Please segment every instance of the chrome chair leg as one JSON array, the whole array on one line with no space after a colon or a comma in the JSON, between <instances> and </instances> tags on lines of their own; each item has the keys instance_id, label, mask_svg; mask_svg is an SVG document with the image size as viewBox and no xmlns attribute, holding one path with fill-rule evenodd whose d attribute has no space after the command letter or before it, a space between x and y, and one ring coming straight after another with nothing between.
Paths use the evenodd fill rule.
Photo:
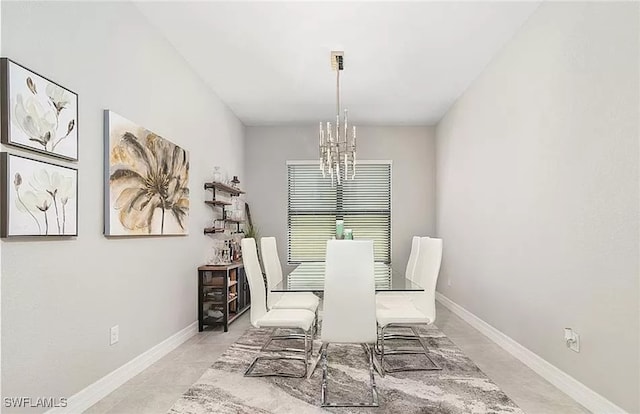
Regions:
<instances>
[{"instance_id":1,"label":"chrome chair leg","mask_svg":"<svg viewBox=\"0 0 640 414\"><path fill-rule=\"evenodd\" d=\"M256 356L243 375L247 377L267 377L272 376L296 378L302 378L306 377L308 373L309 357L309 348L312 352L313 340L309 340L311 330L307 331L304 331L304 350L296 349L291 349L300 352L304 352L304 357L290 356ZM304 365L304 371L302 374L298 374L278 371L254 374L253 370L258 362L263 361L268 361L270 360L284 360L303 361ZM265 347L264 346L260 349L263 351Z\"/></svg>"},{"instance_id":2,"label":"chrome chair leg","mask_svg":"<svg viewBox=\"0 0 640 414\"><path fill-rule=\"evenodd\" d=\"M309 371L306 379L310 379L314 373L316 368L318 364L321 360L324 349L329 345L326 343L322 343L321 347L318 353L317 358L310 362L310 366ZM313 348L313 342L312 340L311 345ZM311 356L313 356L313 353L311 353Z\"/></svg>"},{"instance_id":3,"label":"chrome chair leg","mask_svg":"<svg viewBox=\"0 0 640 414\"><path fill-rule=\"evenodd\" d=\"M380 328L381 329L378 336L380 344L380 364L383 376L388 372L417 371L427 371L442 370L442 367L436 362L432 358L429 354L429 350L416 330L414 325L421 325L419 324L390 324ZM401 350L385 351L385 339L398 339L385 334L385 329L390 327L410 327L415 335L415 337L408 336L407 339L413 340L417 340L421 346L423 350ZM412 354L423 354L434 367L397 368L385 369L385 355L409 355Z\"/></svg>"},{"instance_id":4,"label":"chrome chair leg","mask_svg":"<svg viewBox=\"0 0 640 414\"><path fill-rule=\"evenodd\" d=\"M321 403L324 407L327 400L327 382L328 369L327 365L328 363L326 355L328 346L328 344L323 344L321 348L321 353L320 357L322 361L322 371L321 394Z\"/></svg>"},{"instance_id":5,"label":"chrome chair leg","mask_svg":"<svg viewBox=\"0 0 640 414\"><path fill-rule=\"evenodd\" d=\"M328 369L327 352L328 344L323 344L321 351L321 355L323 372L321 388L321 407L379 407L379 398L374 375L374 362L373 351L365 344L361 344L368 358L370 377L370 386L372 397L371 402L343 402L337 403L328 401Z\"/></svg>"},{"instance_id":6,"label":"chrome chair leg","mask_svg":"<svg viewBox=\"0 0 640 414\"><path fill-rule=\"evenodd\" d=\"M316 337L318 335L319 321L319 310L317 307L315 313L314 333L314 337Z\"/></svg>"},{"instance_id":7,"label":"chrome chair leg","mask_svg":"<svg viewBox=\"0 0 640 414\"><path fill-rule=\"evenodd\" d=\"M379 398L377 389L375 381L374 370L374 359L373 349L369 348L369 346L365 344L361 344L369 357L369 364L370 380L372 392L372 396L373 406L379 406Z\"/></svg>"}]
</instances>

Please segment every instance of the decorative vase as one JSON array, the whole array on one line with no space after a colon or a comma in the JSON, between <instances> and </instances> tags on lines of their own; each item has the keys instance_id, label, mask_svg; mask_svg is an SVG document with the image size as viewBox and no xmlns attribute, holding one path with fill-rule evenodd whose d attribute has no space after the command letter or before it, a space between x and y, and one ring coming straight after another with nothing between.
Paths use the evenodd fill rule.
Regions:
<instances>
[{"instance_id":1,"label":"decorative vase","mask_svg":"<svg viewBox=\"0 0 640 414\"><path fill-rule=\"evenodd\" d=\"M349 240L353 240L353 236L352 229L344 229L344 239Z\"/></svg>"},{"instance_id":2,"label":"decorative vase","mask_svg":"<svg viewBox=\"0 0 640 414\"><path fill-rule=\"evenodd\" d=\"M344 220L336 220L336 239L343 239L344 237Z\"/></svg>"}]
</instances>

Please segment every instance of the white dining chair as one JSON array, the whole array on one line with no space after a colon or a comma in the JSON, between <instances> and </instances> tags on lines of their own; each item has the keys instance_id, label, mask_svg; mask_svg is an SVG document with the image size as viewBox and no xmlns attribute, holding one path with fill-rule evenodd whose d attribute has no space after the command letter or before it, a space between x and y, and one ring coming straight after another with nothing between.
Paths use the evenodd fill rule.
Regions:
<instances>
[{"instance_id":1,"label":"white dining chair","mask_svg":"<svg viewBox=\"0 0 640 414\"><path fill-rule=\"evenodd\" d=\"M411 301L410 292L393 291L387 292L378 292L376 295L376 304L377 308L394 307L402 305L410 305ZM420 248L420 243L421 237L417 236L413 236L411 249L405 272L405 279L411 282L415 282L416 271ZM416 336L413 329L408 332L389 332L385 333L385 339L395 339L414 340ZM376 346L376 353L379 353L379 346Z\"/></svg>"},{"instance_id":2,"label":"white dining chair","mask_svg":"<svg viewBox=\"0 0 640 414\"><path fill-rule=\"evenodd\" d=\"M277 251L276 241L275 237L261 237L261 250L267 282L267 306L270 308L292 308L307 309L315 312L319 304L319 298L311 292L273 292L272 289L283 281L283 276L282 268Z\"/></svg>"},{"instance_id":3,"label":"white dining chair","mask_svg":"<svg viewBox=\"0 0 640 414\"><path fill-rule=\"evenodd\" d=\"M418 260L420 248L420 243L421 237L417 236L413 236L410 254L406 267L405 274L405 278L413 283L416 273L416 268ZM377 306L397 305L400 302L409 304L410 300L407 296L406 292L391 291L389 292L378 292L376 295L376 302Z\"/></svg>"},{"instance_id":4,"label":"white dining chair","mask_svg":"<svg viewBox=\"0 0 640 414\"><path fill-rule=\"evenodd\" d=\"M242 257L251 295L250 319L253 326L257 328L285 328L303 331L304 345L304 357L294 356L256 356L245 372L244 376L257 377L271 376L294 377L301 378L307 376L310 355L313 351L313 341L311 337L311 331L315 314L307 309L267 309L265 286L258 259L255 241L253 238L243 238L241 244L243 253ZM279 372L253 373L253 371L257 363L264 360L299 360L304 362L304 374L298 374ZM261 352L265 350L263 345Z\"/></svg>"},{"instance_id":5,"label":"white dining chair","mask_svg":"<svg viewBox=\"0 0 640 414\"><path fill-rule=\"evenodd\" d=\"M379 407L377 387L375 383L373 353L371 346L375 344L377 337L375 310L375 289L373 240L331 240L327 242L324 288L323 317L321 336L322 343L321 354L323 373L321 391L321 406L326 407ZM357 343L361 344L368 358L371 390L372 396L371 402L328 402L328 368L327 353L329 345L341 343Z\"/></svg>"},{"instance_id":6,"label":"white dining chair","mask_svg":"<svg viewBox=\"0 0 640 414\"><path fill-rule=\"evenodd\" d=\"M314 325L314 334L317 333L319 298L311 292L274 292L271 290L281 282L283 278L282 267L278 255L275 237L262 237L260 242L263 264L266 275L267 289L267 305L268 309L305 309L315 313ZM275 329L271 336L267 344L265 344L265 348L269 345L272 340L287 340L295 338L300 334L275 335Z\"/></svg>"},{"instance_id":7,"label":"white dining chair","mask_svg":"<svg viewBox=\"0 0 640 414\"><path fill-rule=\"evenodd\" d=\"M421 292L407 292L408 303L388 304L384 306L377 305L376 310L377 323L380 329L379 335L380 351L380 363L383 375L387 372L391 372L415 370L440 370L441 368L431 357L427 348L416 329L417 325L429 325L435 322L436 318L435 297L435 291L441 263L443 246L442 239L423 237L420 241L420 250L416 268L415 282L425 290ZM433 366L422 367L385 368L385 357L389 355L401 355L404 354L423 354ZM421 344L422 350L401 350L389 351L385 350L385 340L400 339L416 340ZM409 327L413 332L414 336L388 336L385 331L392 327Z\"/></svg>"}]
</instances>

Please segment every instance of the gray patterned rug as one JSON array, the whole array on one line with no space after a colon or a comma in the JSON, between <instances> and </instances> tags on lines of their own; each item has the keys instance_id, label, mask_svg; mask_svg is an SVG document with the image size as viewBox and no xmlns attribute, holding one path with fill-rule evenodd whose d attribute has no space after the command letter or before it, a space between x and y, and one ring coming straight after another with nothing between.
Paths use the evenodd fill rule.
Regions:
<instances>
[{"instance_id":1,"label":"gray patterned rug","mask_svg":"<svg viewBox=\"0 0 640 414\"><path fill-rule=\"evenodd\" d=\"M420 327L419 331L430 350L430 355L443 369L439 371L413 371L388 374L383 378L376 374L376 382L380 397L380 408L343 408L321 409L320 404L321 363L310 380L275 377L249 378L242 375L270 334L270 330L251 328L216 361L205 373L170 409L171 414L236 413L319 413L323 412L352 413L380 413L484 414L523 413L512 400L496 385L442 333L435 327L426 328ZM360 345L330 345L329 350L329 401L366 401L370 398L368 362ZM430 364L426 358L413 355L411 361L399 356L389 361L391 366L409 364ZM286 369L292 372L302 372L302 364L296 361L283 366L281 361L277 361L280 370ZM271 362L265 362L256 366L256 372L267 371ZM397 348L408 342L392 344L392 348ZM319 349L317 341L314 352ZM283 345L281 341L275 345Z\"/></svg>"}]
</instances>

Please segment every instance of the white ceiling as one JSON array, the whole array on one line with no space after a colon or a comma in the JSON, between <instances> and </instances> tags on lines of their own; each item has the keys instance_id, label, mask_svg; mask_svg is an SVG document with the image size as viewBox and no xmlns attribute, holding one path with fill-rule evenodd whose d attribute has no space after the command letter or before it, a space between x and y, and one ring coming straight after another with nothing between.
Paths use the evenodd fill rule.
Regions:
<instances>
[{"instance_id":1,"label":"white ceiling","mask_svg":"<svg viewBox=\"0 0 640 414\"><path fill-rule=\"evenodd\" d=\"M435 124L537 7L539 2L202 2L173 2L141 2L136 4L146 17L159 29L217 94L246 125L301 124L335 119L335 74L330 67L330 50L345 50L344 70L341 74L342 107L348 107L351 121L357 124L416 125Z\"/></svg>"}]
</instances>

